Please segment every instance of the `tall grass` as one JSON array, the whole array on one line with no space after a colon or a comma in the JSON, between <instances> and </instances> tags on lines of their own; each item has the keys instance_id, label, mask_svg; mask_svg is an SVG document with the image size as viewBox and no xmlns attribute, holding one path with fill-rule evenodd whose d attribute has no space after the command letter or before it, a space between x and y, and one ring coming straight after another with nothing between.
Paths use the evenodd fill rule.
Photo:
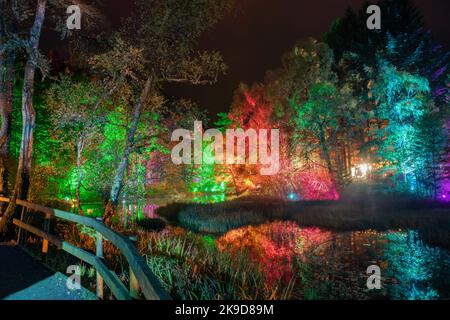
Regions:
<instances>
[{"instance_id":1,"label":"tall grass","mask_svg":"<svg viewBox=\"0 0 450 320\"><path fill-rule=\"evenodd\" d=\"M186 232L178 228L169 228L159 233L144 233L139 238L138 247L145 257L150 268L155 273L171 296L176 299L189 300L210 300L233 299L244 300L267 299L289 299L292 294L292 286L277 283L268 285L259 270L259 266L248 259L245 255L231 255L218 249L211 241L190 232Z\"/></svg>"}]
</instances>

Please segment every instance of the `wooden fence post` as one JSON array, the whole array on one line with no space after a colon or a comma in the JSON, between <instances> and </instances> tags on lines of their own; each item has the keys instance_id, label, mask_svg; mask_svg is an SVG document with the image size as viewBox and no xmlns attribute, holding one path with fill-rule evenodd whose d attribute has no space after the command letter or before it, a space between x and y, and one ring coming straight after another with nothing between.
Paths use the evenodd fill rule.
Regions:
<instances>
[{"instance_id":1,"label":"wooden fence post","mask_svg":"<svg viewBox=\"0 0 450 320\"><path fill-rule=\"evenodd\" d=\"M104 298L104 281L97 269L96 276L96 292L97 296L100 300ZM101 233L100 232L96 232L96 256L101 259L103 259L103 237ZM98 219L96 220L102 220L100 219L96 218Z\"/></svg>"},{"instance_id":2,"label":"wooden fence post","mask_svg":"<svg viewBox=\"0 0 450 320\"><path fill-rule=\"evenodd\" d=\"M50 222L51 216L46 214L44 220L44 226L43 228L44 232L49 233L50 229ZM44 238L42 244L42 252L44 256L45 259L47 259L47 256L49 244L49 240Z\"/></svg>"},{"instance_id":3,"label":"wooden fence post","mask_svg":"<svg viewBox=\"0 0 450 320\"><path fill-rule=\"evenodd\" d=\"M21 245L20 244L22 240L22 228L19 227L18 229L17 244ZM22 206L21 214L20 219L21 222L24 222L25 209L26 211L25 207Z\"/></svg>"},{"instance_id":4,"label":"wooden fence post","mask_svg":"<svg viewBox=\"0 0 450 320\"><path fill-rule=\"evenodd\" d=\"M129 284L130 296L134 299L138 299L140 298L139 291L140 293L140 289L138 281L130 266L129 271ZM134 244L137 240L137 237L135 236L130 236L129 238Z\"/></svg>"}]
</instances>

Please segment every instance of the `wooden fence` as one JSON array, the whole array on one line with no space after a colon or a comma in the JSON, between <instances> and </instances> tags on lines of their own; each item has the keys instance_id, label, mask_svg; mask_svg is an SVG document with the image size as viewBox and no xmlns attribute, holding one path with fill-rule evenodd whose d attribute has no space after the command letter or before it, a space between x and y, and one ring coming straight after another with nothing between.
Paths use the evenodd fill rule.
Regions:
<instances>
[{"instance_id":1,"label":"wooden fence","mask_svg":"<svg viewBox=\"0 0 450 320\"><path fill-rule=\"evenodd\" d=\"M74 214L56 209L49 208L21 200L17 200L16 205L22 208L20 219L14 219L13 222L19 229L19 239L22 232L25 230L43 239L42 246L42 252L47 253L48 249L49 243L89 264L95 268L97 273L96 280L96 291L98 298L103 299L104 295L104 285L107 285L116 299L123 300L138 299L140 291L147 300L169 300L170 298L163 288L160 282L152 272L142 257L138 252L135 246L129 239L107 227L104 223L98 220L91 218ZM50 229L50 221L57 218L86 226L95 230L96 234L96 250L95 254L89 252L64 241L49 233ZM103 241L110 241L113 245L117 247L126 259L129 265L129 288L126 287L118 277L114 271L108 269L103 260ZM45 214L44 225L42 229L35 227L24 222L25 212ZM9 203L11 199L0 197L0 202Z\"/></svg>"}]
</instances>

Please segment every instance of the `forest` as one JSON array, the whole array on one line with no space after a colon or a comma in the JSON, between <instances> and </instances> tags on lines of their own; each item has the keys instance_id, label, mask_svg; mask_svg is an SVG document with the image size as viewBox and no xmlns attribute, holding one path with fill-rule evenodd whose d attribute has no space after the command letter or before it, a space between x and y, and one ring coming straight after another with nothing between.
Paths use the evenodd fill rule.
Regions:
<instances>
[{"instance_id":1,"label":"forest","mask_svg":"<svg viewBox=\"0 0 450 320\"><path fill-rule=\"evenodd\" d=\"M450 298L450 292L444 286L450 270L422 271L430 277L415 278L399 255L415 257L416 268L441 265L448 260L450 180L449 110L450 92L449 53L425 27L422 13L408 0L381 0L376 3L382 8L382 29L367 29L367 3L336 18L321 38L300 38L279 59L279 67L265 71L265 76L256 83L241 83L230 95L229 110L214 114L187 95L172 94L179 88L209 87L221 81L230 69L220 51L197 49L200 38L240 5L235 0L136 0L129 15L113 22L98 0L80 2L82 30L66 29L66 0L0 1L0 196L10 200L0 206L0 231L5 241L16 237L13 219L19 217L18 199L99 219L111 228L126 235L138 235L137 248L171 296L180 299L355 299L374 297L353 283L361 274L347 275L344 248L324 249L329 263L323 264L310 248L348 237L362 246L352 250L360 258L364 242L377 243L388 236L391 246L383 252L393 277L403 280L378 295L401 299ZM225 135L229 129L260 130L279 129L279 171L273 175L261 174L262 163L204 161L214 155L206 140L201 141L203 163L175 164L170 155L177 143L171 136L176 129L194 129L194 121L202 121L204 131L212 128ZM71 242L95 248L88 230L55 225L53 230ZM330 283L330 272L344 272L346 295L338 293L343 284ZM117 270L122 270L120 257L105 247L105 254ZM248 277L246 264L252 265L253 275ZM414 243L418 231L424 242ZM214 265L222 265L224 270L214 270ZM273 139L268 148L275 153ZM439 253L429 248L437 244ZM246 147L246 160L252 155ZM303 238L301 248L295 243Z\"/></svg>"}]
</instances>

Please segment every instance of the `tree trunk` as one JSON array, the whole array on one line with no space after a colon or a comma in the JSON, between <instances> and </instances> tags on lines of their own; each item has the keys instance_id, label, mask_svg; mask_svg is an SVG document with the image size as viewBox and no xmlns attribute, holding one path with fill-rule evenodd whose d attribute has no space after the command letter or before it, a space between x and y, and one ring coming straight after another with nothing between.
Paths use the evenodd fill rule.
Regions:
<instances>
[{"instance_id":1,"label":"tree trunk","mask_svg":"<svg viewBox=\"0 0 450 320\"><path fill-rule=\"evenodd\" d=\"M347 143L347 161L348 163L347 165L348 171L347 173L350 177L351 175L352 161L352 144L349 132L347 131L346 137Z\"/></svg>"},{"instance_id":2,"label":"tree trunk","mask_svg":"<svg viewBox=\"0 0 450 320\"><path fill-rule=\"evenodd\" d=\"M0 195L4 196L8 196L8 178L9 174L8 169L8 161L9 149L11 134L11 120L12 106L13 92L14 74L15 52L8 52L6 60L6 73L4 76L0 71L0 115L1 119L0 140ZM0 65L3 69L4 60L0 53Z\"/></svg>"},{"instance_id":3,"label":"tree trunk","mask_svg":"<svg viewBox=\"0 0 450 320\"><path fill-rule=\"evenodd\" d=\"M342 157L343 169L345 178L348 178L348 174L347 157L347 149L345 137L343 137L342 142L342 148L341 153Z\"/></svg>"},{"instance_id":4,"label":"tree trunk","mask_svg":"<svg viewBox=\"0 0 450 320\"><path fill-rule=\"evenodd\" d=\"M119 164L116 170L115 175L110 193L110 196L104 212L103 219L105 223L109 224L111 218L115 213L118 203L120 193L123 187L125 174L128 164L129 158L134 149L135 136L143 107L147 101L149 96L152 83L151 78L148 78L143 89L139 99L134 106L133 115L130 128L128 134L126 145Z\"/></svg>"},{"instance_id":5,"label":"tree trunk","mask_svg":"<svg viewBox=\"0 0 450 320\"><path fill-rule=\"evenodd\" d=\"M77 165L78 175L76 191L76 196L78 212L80 215L84 215L84 213L81 206L81 192L80 192L82 180L83 180L82 161L82 156L84 145L84 141L83 137L78 138L77 147Z\"/></svg>"},{"instance_id":6,"label":"tree trunk","mask_svg":"<svg viewBox=\"0 0 450 320\"><path fill-rule=\"evenodd\" d=\"M7 109L5 93L5 79L4 72L5 60L3 37L3 30L2 26L3 22L0 18L0 115L1 119L0 140L0 196L7 196L7 167L6 169L7 151L6 140L9 138L7 133L10 122L10 113ZM0 10L2 9L0 6Z\"/></svg>"},{"instance_id":7,"label":"tree trunk","mask_svg":"<svg viewBox=\"0 0 450 320\"><path fill-rule=\"evenodd\" d=\"M33 134L35 123L35 113L33 105L33 91L36 66L36 59L38 52L39 41L43 24L45 17L45 12L47 0L38 0L35 18L30 34L29 44L31 48L25 68L24 73L24 80L22 92L22 117L23 123L21 144L15 183L11 200L0 222L0 232L6 232L8 226L12 219L16 205L15 203L17 199L27 200L29 190L31 169L31 163L33 140Z\"/></svg>"},{"instance_id":8,"label":"tree trunk","mask_svg":"<svg viewBox=\"0 0 450 320\"><path fill-rule=\"evenodd\" d=\"M326 141L324 129L322 128L321 127L319 137L322 153L333 182L335 182L334 175L334 173L331 160L329 149Z\"/></svg>"},{"instance_id":9,"label":"tree trunk","mask_svg":"<svg viewBox=\"0 0 450 320\"><path fill-rule=\"evenodd\" d=\"M343 171L343 167L341 157L342 156L341 151L341 146L339 142L337 142L335 148L335 154L337 170L337 178L340 184L342 184L343 180L343 175L344 177Z\"/></svg>"}]
</instances>

